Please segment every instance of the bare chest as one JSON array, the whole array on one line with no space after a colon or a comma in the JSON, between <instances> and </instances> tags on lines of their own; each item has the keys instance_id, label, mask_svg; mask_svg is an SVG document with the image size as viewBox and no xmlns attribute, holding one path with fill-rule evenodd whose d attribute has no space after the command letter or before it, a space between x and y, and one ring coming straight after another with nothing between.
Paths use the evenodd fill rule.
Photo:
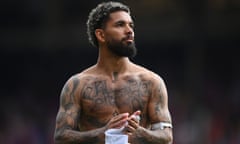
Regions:
<instances>
[{"instance_id":1,"label":"bare chest","mask_svg":"<svg viewBox=\"0 0 240 144\"><path fill-rule=\"evenodd\" d=\"M91 80L86 83L81 91L81 103L82 109L84 113L90 113L96 115L115 115L116 113L120 113L127 112L131 113L137 110L145 111L143 110L146 109L146 108L148 100L151 94L151 85L152 85L150 81L137 79L129 79L118 81L120 82L113 83L107 80L101 79L97 79L95 80Z\"/></svg>"}]
</instances>

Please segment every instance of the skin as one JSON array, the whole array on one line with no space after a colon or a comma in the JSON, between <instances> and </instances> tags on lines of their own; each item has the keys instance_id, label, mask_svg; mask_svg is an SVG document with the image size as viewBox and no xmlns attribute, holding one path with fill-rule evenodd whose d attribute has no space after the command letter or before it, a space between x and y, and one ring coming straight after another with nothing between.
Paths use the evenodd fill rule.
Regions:
<instances>
[{"instance_id":1,"label":"skin","mask_svg":"<svg viewBox=\"0 0 240 144\"><path fill-rule=\"evenodd\" d=\"M60 144L71 144L75 143L88 144L104 144L104 133L107 129L114 128L118 128L123 127L127 121L128 123L123 132L129 136L129 143L134 144L168 144L172 143L172 130L169 128L153 130L150 129L152 123L167 122L171 123L171 119L168 107L168 99L166 87L161 77L154 73L144 68L133 63L126 57L117 56L108 49L106 42L112 39L128 44L135 41L134 40L133 22L129 14L123 11L118 11L110 14L110 19L108 20L104 29L97 29L95 32L97 38L99 42L99 54L97 64L76 75L72 76L65 84L61 93L60 100L60 105L56 120L55 139L55 143ZM140 115L141 119L140 122L134 119L132 115ZM127 39L122 41L127 35L131 36Z\"/></svg>"}]
</instances>

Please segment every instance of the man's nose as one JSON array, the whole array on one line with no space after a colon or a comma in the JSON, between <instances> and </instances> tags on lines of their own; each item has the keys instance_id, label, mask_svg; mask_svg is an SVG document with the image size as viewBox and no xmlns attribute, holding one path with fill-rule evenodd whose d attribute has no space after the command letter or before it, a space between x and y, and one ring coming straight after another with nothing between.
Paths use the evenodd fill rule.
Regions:
<instances>
[{"instance_id":1,"label":"man's nose","mask_svg":"<svg viewBox=\"0 0 240 144\"><path fill-rule=\"evenodd\" d=\"M126 28L126 33L129 34L133 34L133 32L134 32L132 27L129 25L127 25Z\"/></svg>"}]
</instances>

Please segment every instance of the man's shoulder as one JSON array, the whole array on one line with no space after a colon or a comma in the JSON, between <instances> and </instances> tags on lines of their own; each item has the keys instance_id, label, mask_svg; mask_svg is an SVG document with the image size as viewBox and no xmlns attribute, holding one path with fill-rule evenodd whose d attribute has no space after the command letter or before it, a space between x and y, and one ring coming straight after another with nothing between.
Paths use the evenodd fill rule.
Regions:
<instances>
[{"instance_id":1,"label":"man's shoulder","mask_svg":"<svg viewBox=\"0 0 240 144\"><path fill-rule=\"evenodd\" d=\"M160 75L159 75L153 71L147 68L140 65L135 65L135 69L136 73L139 73L141 75L146 76L150 78L154 78L155 79L156 78L160 78Z\"/></svg>"},{"instance_id":2,"label":"man's shoulder","mask_svg":"<svg viewBox=\"0 0 240 144\"><path fill-rule=\"evenodd\" d=\"M135 70L135 74L139 75L141 78L145 79L150 80L156 84L162 83L163 81L163 79L160 75L153 71L145 67L138 65L134 65L136 66Z\"/></svg>"},{"instance_id":3,"label":"man's shoulder","mask_svg":"<svg viewBox=\"0 0 240 144\"><path fill-rule=\"evenodd\" d=\"M90 67L82 71L71 76L70 77L67 81L67 82L72 81L85 81L92 78L96 77L96 73L95 75L92 71L93 67Z\"/></svg>"},{"instance_id":4,"label":"man's shoulder","mask_svg":"<svg viewBox=\"0 0 240 144\"><path fill-rule=\"evenodd\" d=\"M74 75L69 78L71 81L71 79L74 80L83 81L81 82L86 81L87 81L91 79L96 79L97 77L97 75L92 73L83 72L79 72L81 73L78 73Z\"/></svg>"}]
</instances>

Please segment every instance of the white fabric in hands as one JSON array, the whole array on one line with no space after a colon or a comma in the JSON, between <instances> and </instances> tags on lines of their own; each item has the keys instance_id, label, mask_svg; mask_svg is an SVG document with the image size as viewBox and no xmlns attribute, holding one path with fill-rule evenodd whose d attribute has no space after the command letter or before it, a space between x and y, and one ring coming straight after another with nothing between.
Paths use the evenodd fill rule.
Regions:
<instances>
[{"instance_id":1,"label":"white fabric in hands","mask_svg":"<svg viewBox=\"0 0 240 144\"><path fill-rule=\"evenodd\" d=\"M124 128L123 126L122 128L118 129L109 129L106 131L105 132L105 144L128 144L128 135L122 133L122 132Z\"/></svg>"},{"instance_id":2,"label":"white fabric in hands","mask_svg":"<svg viewBox=\"0 0 240 144\"><path fill-rule=\"evenodd\" d=\"M124 132L122 132L125 127L126 126L128 125L128 121L127 123L126 121L125 126L121 127L123 128L115 129L109 129L106 131L105 132L105 144L128 144L128 135L124 134L122 133ZM138 115L133 115L131 116L139 122L140 120L140 116Z\"/></svg>"}]
</instances>

